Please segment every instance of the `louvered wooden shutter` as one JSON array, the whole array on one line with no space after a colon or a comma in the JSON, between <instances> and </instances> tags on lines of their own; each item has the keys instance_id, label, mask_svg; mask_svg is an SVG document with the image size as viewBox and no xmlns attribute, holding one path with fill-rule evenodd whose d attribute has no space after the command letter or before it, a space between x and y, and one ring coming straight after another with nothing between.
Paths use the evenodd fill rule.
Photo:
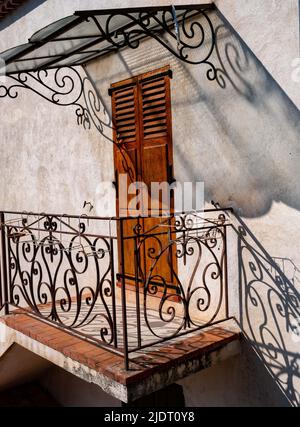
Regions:
<instances>
[{"instance_id":1,"label":"louvered wooden shutter","mask_svg":"<svg viewBox=\"0 0 300 427\"><path fill-rule=\"evenodd\" d=\"M121 156L120 150L115 146L115 162L116 174L125 173L129 166L132 173L131 180L145 182L151 189L151 182L160 182L165 181L170 182L173 176L172 151L171 99L170 94L170 71L169 66L111 85L113 122L115 127L114 140L123 151Z\"/></svg>"},{"instance_id":2,"label":"louvered wooden shutter","mask_svg":"<svg viewBox=\"0 0 300 427\"><path fill-rule=\"evenodd\" d=\"M150 187L152 182L170 182L172 175L172 135L171 112L170 84L168 75L155 75L147 76L141 78L139 83L140 89L139 93L140 111L140 116L141 136L142 140L141 145L142 171L143 181Z\"/></svg>"},{"instance_id":3,"label":"louvered wooden shutter","mask_svg":"<svg viewBox=\"0 0 300 427\"><path fill-rule=\"evenodd\" d=\"M141 84L142 115L143 123L143 136L145 140L155 138L166 137L168 133L167 112L169 106L167 102L167 91L165 77L143 82Z\"/></svg>"},{"instance_id":4,"label":"louvered wooden shutter","mask_svg":"<svg viewBox=\"0 0 300 427\"><path fill-rule=\"evenodd\" d=\"M138 133L137 122L138 111L137 106L137 88L134 84L129 86L121 88L113 93L113 113L115 125L116 132L115 139L118 144L129 144L136 143L138 139L137 134Z\"/></svg>"},{"instance_id":5,"label":"louvered wooden shutter","mask_svg":"<svg viewBox=\"0 0 300 427\"><path fill-rule=\"evenodd\" d=\"M140 140L138 119L139 115L138 100L138 89L136 79L132 79L116 88L112 93L112 110L114 126L114 136L115 146L114 150L115 176L116 183L118 183L120 174L127 174L128 180L128 185L132 182L138 181L140 178L139 166L140 162L139 148ZM122 212L122 216L128 216L134 213L127 211L127 200L120 199L119 194L117 194L117 209ZM128 201L135 196L134 194L128 197Z\"/></svg>"}]
</instances>

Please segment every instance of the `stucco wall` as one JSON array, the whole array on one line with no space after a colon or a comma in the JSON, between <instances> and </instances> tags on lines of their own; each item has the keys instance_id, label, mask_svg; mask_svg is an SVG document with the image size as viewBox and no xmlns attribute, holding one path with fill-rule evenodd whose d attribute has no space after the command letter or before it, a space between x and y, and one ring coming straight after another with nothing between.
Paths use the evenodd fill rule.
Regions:
<instances>
[{"instance_id":1,"label":"stucco wall","mask_svg":"<svg viewBox=\"0 0 300 427\"><path fill-rule=\"evenodd\" d=\"M214 367L193 375L179 382L183 387L186 407L192 407L196 406L205 407L216 407L220 406L227 407L282 407L289 406L289 403L284 396L267 371L263 369L257 357L248 345L245 342L242 346L241 355L229 359Z\"/></svg>"},{"instance_id":2,"label":"stucco wall","mask_svg":"<svg viewBox=\"0 0 300 427\"><path fill-rule=\"evenodd\" d=\"M214 25L219 27L217 45L221 57L213 56L214 64L224 70L226 88L222 89L217 81L209 82L206 76L208 65L194 66L178 61L158 44L150 40L143 42L138 50L127 50L88 65L87 69L109 111L110 101L107 90L111 83L169 63L175 76L172 81L172 103L175 177L179 181L205 181L205 203L213 199L223 206L232 205L246 222L250 230L240 229L240 218L235 219L230 244L230 263L231 313L236 316L261 357L261 369L267 366L287 397L294 405L299 405L299 342L292 333L292 322L299 317L299 283L292 274L289 278L280 263L275 270L271 257L275 256L285 258L300 266L299 240L300 236L299 135L299 98L295 84L291 79L290 61L298 54L298 0L283 2L270 0L262 2L245 1L243 7L240 2L220 0L217 5L233 26L228 25L220 14L211 15ZM84 199L92 201L98 214L102 214L101 181L113 181L112 145L94 130L86 131L77 125L74 109L55 106L27 91L20 90L18 100L2 99L0 104L1 120L1 143L0 148L1 184L0 205L2 209L12 209L80 213ZM43 4L1 31L0 50L21 43L37 29L79 8L79 2L59 2L52 0ZM265 393L273 393L271 383L267 381L260 386L265 388ZM119 6L116 2L103 2L100 7ZM89 8L99 7L100 1L87 2ZM80 8L88 7L86 2L80 2ZM166 4L169 2L148 2L148 4ZM131 7L142 2L130 2ZM249 393L255 393L255 388L250 388ZM278 36L278 27L284 31Z\"/></svg>"},{"instance_id":3,"label":"stucco wall","mask_svg":"<svg viewBox=\"0 0 300 427\"><path fill-rule=\"evenodd\" d=\"M238 0L217 0L214 2L227 19L233 26L250 48L296 105L300 103L299 83L292 80L291 75L293 61L300 56L299 31L299 0L286 0L283 2L276 0L243 0L242 2Z\"/></svg>"}]
</instances>

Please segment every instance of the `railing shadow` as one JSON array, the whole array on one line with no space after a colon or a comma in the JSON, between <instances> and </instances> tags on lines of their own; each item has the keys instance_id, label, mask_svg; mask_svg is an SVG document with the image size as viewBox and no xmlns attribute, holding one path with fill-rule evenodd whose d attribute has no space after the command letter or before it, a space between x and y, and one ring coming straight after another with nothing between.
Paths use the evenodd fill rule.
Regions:
<instances>
[{"instance_id":1,"label":"railing shadow","mask_svg":"<svg viewBox=\"0 0 300 427\"><path fill-rule=\"evenodd\" d=\"M237 320L248 341L278 385L285 396L293 406L299 406L300 402L299 386L300 382L300 296L299 292L258 240L240 217L234 214L236 224L232 226L237 236L237 247L239 276L239 316Z\"/></svg>"},{"instance_id":2,"label":"railing shadow","mask_svg":"<svg viewBox=\"0 0 300 427\"><path fill-rule=\"evenodd\" d=\"M280 266L280 267L282 271L288 279L295 287L300 289L300 270L297 266L292 259L285 257L272 257L275 263Z\"/></svg>"}]
</instances>

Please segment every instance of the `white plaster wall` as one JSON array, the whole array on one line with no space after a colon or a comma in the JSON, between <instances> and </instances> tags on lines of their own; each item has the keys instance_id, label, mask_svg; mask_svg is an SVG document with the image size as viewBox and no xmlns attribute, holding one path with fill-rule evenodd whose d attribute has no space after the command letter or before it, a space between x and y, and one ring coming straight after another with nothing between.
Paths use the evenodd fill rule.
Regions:
<instances>
[{"instance_id":1,"label":"white plaster wall","mask_svg":"<svg viewBox=\"0 0 300 427\"><path fill-rule=\"evenodd\" d=\"M117 55L89 64L88 70L107 106L111 104L107 92L110 83L169 63L173 71L172 94L175 178L179 181L205 181L206 203L213 199L236 208L258 240L247 237L251 247L259 251L264 277L257 280L263 294L266 282L280 300L283 310L269 311L266 320L264 310L256 311L254 300L245 298L249 277L249 262L237 257L237 237L233 230L230 246L230 272L231 312L236 315L250 338L262 353L262 359L269 367L278 381L278 371L282 371L281 386L284 392L294 404L299 404L299 370L293 369L299 357L299 343L292 339L290 321L300 315L295 302L300 297L290 283L288 296L278 281L283 275L267 273L271 269L270 256L286 257L300 266L299 243L300 239L299 132L299 111L290 99L298 103L297 89L290 79L290 60L298 54L296 44L296 22L297 1L281 2L277 1L255 2L246 1L238 6L233 1L219 0L219 7L231 24L242 36L244 43L230 28L220 29L219 47L227 82L226 89L221 89L216 81L210 83L206 77L207 66L190 66L178 61L153 41L145 41L137 51L126 50ZM84 200L91 200L96 207L95 213L101 214L102 205L97 203L97 189L101 181L111 181L113 177L112 146L94 131L85 131L76 125L74 109L57 107L31 93L21 91L17 100L1 99L0 185L3 190L0 194L1 209L13 209L80 213ZM0 50L22 42L34 31L46 24L77 9L72 2L58 2L50 0L1 31ZM275 337L256 334L265 320ZM238 281L238 264L245 263L248 275ZM226 44L232 44L237 51L230 50L231 66L225 54ZM240 53L240 71L236 74L235 51ZM215 25L222 24L222 17L213 16ZM263 305L271 306L268 296L264 294ZM271 343L278 350L274 352L265 347ZM99 2L88 2L91 8L98 7ZM272 394L272 388L267 381L264 387ZM119 6L118 2L109 2L110 7ZM215 66L222 66L214 56ZM108 2L100 2L104 9ZM284 32L278 36L278 27ZM141 3L131 2L131 7ZM268 255L262 251L260 243Z\"/></svg>"},{"instance_id":2,"label":"white plaster wall","mask_svg":"<svg viewBox=\"0 0 300 427\"><path fill-rule=\"evenodd\" d=\"M2 162L1 185L3 189L1 193L1 206L6 210L48 211L60 213L81 213L84 200L95 200L99 182L113 179L113 171L105 167L101 167L102 163L110 164L112 160L111 146L108 142L100 144L97 133L85 131L76 124L75 108L59 108L29 91L20 90L17 102L4 98L1 103L1 141L0 150Z\"/></svg>"},{"instance_id":3,"label":"white plaster wall","mask_svg":"<svg viewBox=\"0 0 300 427\"><path fill-rule=\"evenodd\" d=\"M185 398L185 405L188 407L233 407L282 407L289 406L289 402L285 398L272 378L267 371L262 368L256 356L251 349L244 345L242 349L241 355L233 357L211 368L209 368L180 381L179 384L182 385Z\"/></svg>"},{"instance_id":4,"label":"white plaster wall","mask_svg":"<svg viewBox=\"0 0 300 427\"><path fill-rule=\"evenodd\" d=\"M227 19L233 26L250 48L292 100L299 106L300 100L300 96L299 83L293 81L291 77L293 60L300 57L299 29L300 15L298 0L222 0L216 0L214 2Z\"/></svg>"}]
</instances>

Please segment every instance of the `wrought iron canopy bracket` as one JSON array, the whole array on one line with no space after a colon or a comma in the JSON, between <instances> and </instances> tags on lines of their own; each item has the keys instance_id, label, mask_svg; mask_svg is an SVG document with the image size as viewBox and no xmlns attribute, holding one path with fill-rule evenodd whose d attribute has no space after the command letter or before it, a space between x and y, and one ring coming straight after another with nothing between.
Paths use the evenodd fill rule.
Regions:
<instances>
[{"instance_id":1,"label":"wrought iron canopy bracket","mask_svg":"<svg viewBox=\"0 0 300 427\"><path fill-rule=\"evenodd\" d=\"M103 103L100 95L90 78L82 73L78 68L71 67L64 67L48 70L42 70L35 72L23 72L9 76L10 85L0 85L0 98L6 97L17 98L20 89L26 89L32 91L53 104L60 106L71 106L75 107L75 112L78 125L82 126L88 130L94 125L98 132L113 143L111 118Z\"/></svg>"}]
</instances>

